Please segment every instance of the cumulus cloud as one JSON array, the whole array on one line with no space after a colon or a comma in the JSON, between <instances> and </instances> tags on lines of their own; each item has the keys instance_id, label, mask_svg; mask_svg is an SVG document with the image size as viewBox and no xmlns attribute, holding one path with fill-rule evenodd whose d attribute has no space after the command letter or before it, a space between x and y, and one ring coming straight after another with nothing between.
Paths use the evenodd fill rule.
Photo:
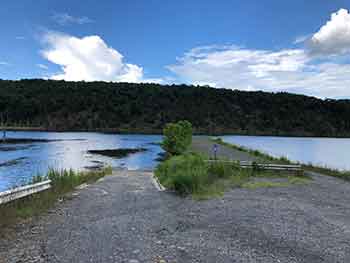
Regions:
<instances>
[{"instance_id":1,"label":"cumulus cloud","mask_svg":"<svg viewBox=\"0 0 350 263\"><path fill-rule=\"evenodd\" d=\"M88 36L81 38L60 33L54 32L45 34L44 41L48 47L42 51L42 56L49 61L60 66L62 71L61 73L51 76L52 79L60 80L75 81L83 80L88 81L102 80L107 81L134 82L148 81L151 82L158 82L155 80L147 80L143 79L143 71L142 67L124 62L123 57L118 51L109 46L98 36Z\"/></svg>"},{"instance_id":2,"label":"cumulus cloud","mask_svg":"<svg viewBox=\"0 0 350 263\"><path fill-rule=\"evenodd\" d=\"M350 65L347 58L339 55L350 54L350 14L346 9L341 9L331 15L331 19L314 34L300 36L295 39L294 44L306 44L298 48L293 49L271 50L249 49L236 46L221 46L217 45L194 48L179 58L176 64L167 67L176 74L180 80L189 83L204 85L209 85L214 87L246 90L285 91L321 97L333 97L337 98L350 96Z\"/></svg>"},{"instance_id":3,"label":"cumulus cloud","mask_svg":"<svg viewBox=\"0 0 350 263\"><path fill-rule=\"evenodd\" d=\"M93 20L85 16L83 17L75 17L70 15L66 13L57 13L52 16L52 18L53 20L60 25L64 26L66 25L73 24L77 24L81 25L94 22Z\"/></svg>"},{"instance_id":4,"label":"cumulus cloud","mask_svg":"<svg viewBox=\"0 0 350 263\"><path fill-rule=\"evenodd\" d=\"M8 66L9 64L9 63L4 61L0 61L0 66Z\"/></svg>"},{"instance_id":5,"label":"cumulus cloud","mask_svg":"<svg viewBox=\"0 0 350 263\"><path fill-rule=\"evenodd\" d=\"M309 42L309 46L311 53L319 55L337 55L346 53L350 53L350 15L347 9L341 9L337 12L332 14L330 19L325 25L321 27L319 31L314 34L311 38Z\"/></svg>"},{"instance_id":6,"label":"cumulus cloud","mask_svg":"<svg viewBox=\"0 0 350 263\"><path fill-rule=\"evenodd\" d=\"M244 90L287 91L295 93L300 93L322 97L335 97L350 96L350 65L346 64L338 64L331 60L321 63L316 63L310 55L304 49L294 49L274 51L248 49L231 46L227 46L220 48L217 46L203 48L198 47L188 52L175 64L167 67L173 72L184 82L199 84L206 84L220 88L227 88Z\"/></svg>"}]
</instances>

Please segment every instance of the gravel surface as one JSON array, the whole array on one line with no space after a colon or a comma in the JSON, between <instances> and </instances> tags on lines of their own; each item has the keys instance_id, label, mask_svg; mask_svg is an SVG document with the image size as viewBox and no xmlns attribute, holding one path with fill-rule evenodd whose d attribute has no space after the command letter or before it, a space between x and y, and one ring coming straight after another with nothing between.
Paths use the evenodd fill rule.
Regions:
<instances>
[{"instance_id":1,"label":"gravel surface","mask_svg":"<svg viewBox=\"0 0 350 263\"><path fill-rule=\"evenodd\" d=\"M210 137L206 136L195 136L197 137L193 137L192 146L192 150L206 154L211 157L213 158L214 156L213 147L215 143L218 146L217 155L218 158L222 158L239 161L259 161L259 159L255 157L250 155L249 153L237 150L233 148L218 144L210 140Z\"/></svg>"},{"instance_id":2,"label":"gravel surface","mask_svg":"<svg viewBox=\"0 0 350 263\"><path fill-rule=\"evenodd\" d=\"M195 201L190 198L181 198L170 192L157 190L153 183L150 172L138 172L116 171L111 175L94 184L78 190L67 200L59 203L56 208L39 218L18 226L13 236L0 238L0 262L83 262L125 262L129 263L146 262L225 262L229 263L234 262L305 262L309 263L330 262L350 262L350 184L338 179L312 173L313 180L310 184L282 188L236 189L227 192L223 198L201 201Z\"/></svg>"}]
</instances>

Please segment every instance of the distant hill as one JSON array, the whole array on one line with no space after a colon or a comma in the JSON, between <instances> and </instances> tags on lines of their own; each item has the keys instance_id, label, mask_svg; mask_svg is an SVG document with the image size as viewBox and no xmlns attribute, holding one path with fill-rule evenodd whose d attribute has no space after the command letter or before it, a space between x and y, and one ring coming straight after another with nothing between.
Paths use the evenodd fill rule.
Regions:
<instances>
[{"instance_id":1,"label":"distant hill","mask_svg":"<svg viewBox=\"0 0 350 263\"><path fill-rule=\"evenodd\" d=\"M321 136L350 136L350 100L323 100L311 97L286 93L247 92L243 91L181 85L135 84L125 83L89 82L72 82L45 80L32 80L10 81L0 80L0 122L5 123L9 126L26 127L39 127L49 130L91 130L150 133L155 132L160 133L165 123L185 119L192 123L197 133L223 134L228 133L259 135Z\"/></svg>"}]
</instances>

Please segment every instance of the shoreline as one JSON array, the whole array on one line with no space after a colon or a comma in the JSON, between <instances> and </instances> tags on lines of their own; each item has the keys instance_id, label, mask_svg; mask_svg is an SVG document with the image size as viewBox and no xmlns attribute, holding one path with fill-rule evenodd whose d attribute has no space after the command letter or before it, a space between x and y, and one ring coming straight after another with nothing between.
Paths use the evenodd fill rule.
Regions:
<instances>
[{"instance_id":1,"label":"shoreline","mask_svg":"<svg viewBox=\"0 0 350 263\"><path fill-rule=\"evenodd\" d=\"M132 129L108 128L82 129L54 129L42 127L32 127L30 126L26 127L22 127L10 126L8 127L0 126L0 131L5 130L9 132L23 131L42 132L63 133L68 132L72 133L87 132L95 133L116 134L151 135L162 135L163 131L160 129L151 129L153 128L143 130L141 129ZM322 138L345 139L350 139L350 135L346 135L324 136L316 134L298 134L280 133L276 134L260 132L253 133L245 132L241 132L230 130L222 132L217 132L211 133L198 129L194 130L193 134L199 136L248 136L271 137L276 137L299 138Z\"/></svg>"},{"instance_id":2,"label":"shoreline","mask_svg":"<svg viewBox=\"0 0 350 263\"><path fill-rule=\"evenodd\" d=\"M279 157L275 157L265 152L260 151L255 149L249 148L231 143L227 143L220 138L211 138L212 141L221 145L235 149L239 151L247 153L258 158L270 161L274 161L286 164L298 164L302 166L306 171L310 171L315 172L334 177L340 178L346 181L350 181L350 170L342 170L325 167L315 165L311 164L307 164L300 162L294 162L283 156Z\"/></svg>"}]
</instances>

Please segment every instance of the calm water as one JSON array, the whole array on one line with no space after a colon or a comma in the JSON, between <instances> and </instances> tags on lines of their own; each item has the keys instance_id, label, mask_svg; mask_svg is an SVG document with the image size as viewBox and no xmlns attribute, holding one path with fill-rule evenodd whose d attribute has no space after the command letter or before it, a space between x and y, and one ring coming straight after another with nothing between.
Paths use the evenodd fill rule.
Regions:
<instances>
[{"instance_id":1,"label":"calm water","mask_svg":"<svg viewBox=\"0 0 350 263\"><path fill-rule=\"evenodd\" d=\"M310 163L317 165L344 170L350 170L350 139L336 138L314 138L280 137L250 136L223 136L221 137L225 142L237 144L249 148L256 149L277 157L284 156L291 160L306 163Z\"/></svg>"},{"instance_id":2,"label":"calm water","mask_svg":"<svg viewBox=\"0 0 350 263\"><path fill-rule=\"evenodd\" d=\"M41 143L2 145L0 149L0 192L26 182L38 173L45 174L49 167L83 170L89 167L104 164L131 170L142 169L153 169L157 163L156 159L162 150L157 143L163 139L160 135L123 135L92 133L58 133L36 132L9 132L7 137L21 138L59 139L60 141ZM291 160L334 168L350 170L350 139L322 138L265 137L253 136L222 136L224 141L263 151L277 157L284 156ZM118 159L97 155L88 154L87 150L102 149L129 148L138 148L140 147L148 149L148 151L134 154L122 159ZM6 151L1 150L4 147L20 147L16 150ZM4 162L18 160L8 166L1 166Z\"/></svg>"},{"instance_id":3,"label":"calm water","mask_svg":"<svg viewBox=\"0 0 350 263\"><path fill-rule=\"evenodd\" d=\"M53 139L59 139L63 141L25 144L13 144L0 146L0 164L17 159L17 162L9 166L0 167L0 192L14 186L24 183L38 173L45 174L49 167L58 168L71 168L77 170L82 170L90 166L95 166L102 163L116 167L123 167L130 170L143 169L152 169L157 163L155 160L162 149L156 143L162 140L161 135L122 135L94 133L59 133L37 132L8 132L8 138L28 138ZM140 147L148 149L148 151L134 154L122 159L118 159L95 155L88 154L86 150L103 149L128 148L138 148ZM21 147L19 150L1 151L1 147Z\"/></svg>"}]
</instances>

